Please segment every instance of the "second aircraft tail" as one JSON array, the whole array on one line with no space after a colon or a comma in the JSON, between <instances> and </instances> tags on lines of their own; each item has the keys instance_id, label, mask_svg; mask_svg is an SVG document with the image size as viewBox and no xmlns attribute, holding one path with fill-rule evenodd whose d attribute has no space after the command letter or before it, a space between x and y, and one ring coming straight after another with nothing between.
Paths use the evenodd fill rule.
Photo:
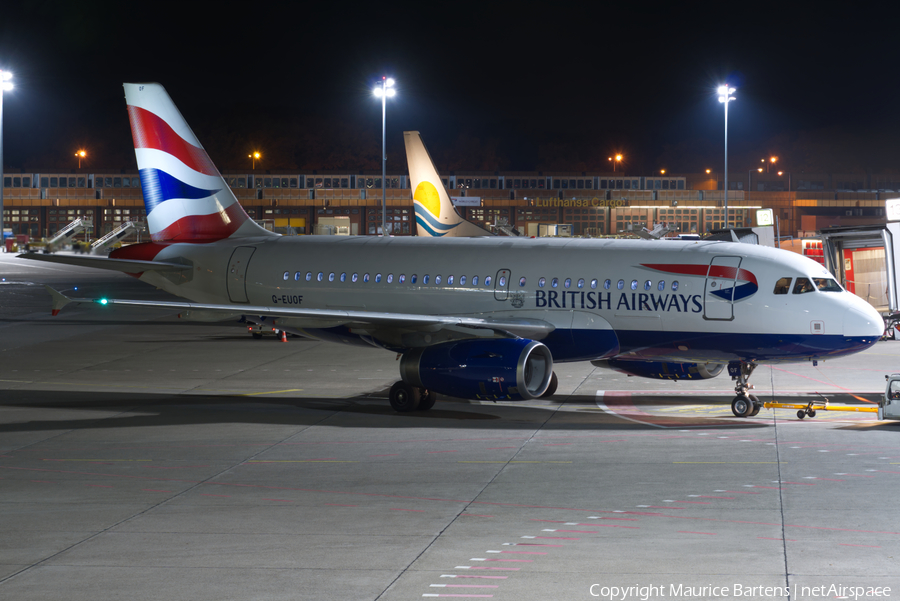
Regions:
<instances>
[{"instance_id":1,"label":"second aircraft tail","mask_svg":"<svg viewBox=\"0 0 900 601\"><path fill-rule=\"evenodd\" d=\"M404 136L408 165L413 193L414 208L418 235L425 237L472 237L492 235L492 233L464 219L457 213L419 133L415 131L406 131Z\"/></svg>"}]
</instances>

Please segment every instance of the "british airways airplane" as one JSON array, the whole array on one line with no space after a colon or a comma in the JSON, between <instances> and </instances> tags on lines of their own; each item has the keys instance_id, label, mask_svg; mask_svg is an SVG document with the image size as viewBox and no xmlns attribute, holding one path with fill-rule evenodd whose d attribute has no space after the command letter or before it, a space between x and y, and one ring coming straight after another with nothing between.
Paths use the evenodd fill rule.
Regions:
<instances>
[{"instance_id":1,"label":"british airways airplane","mask_svg":"<svg viewBox=\"0 0 900 601\"><path fill-rule=\"evenodd\" d=\"M736 383L732 410L736 416L755 416L761 404L750 392L749 378L757 364L828 359L862 351L879 340L884 322L870 305L842 288L822 266L797 254L765 247L727 242L463 237L281 237L264 230L248 217L161 84L124 84L126 98L152 241L117 249L109 258L27 254L23 257L119 270L187 300L183 302L153 302L119 299L72 299L52 290L54 315L69 302L161 307L180 311L183 317L214 322L239 318L327 341L376 347L401 354L400 379L390 389L390 403L397 412L431 409L436 393L465 399L525 400L552 395L557 386L553 362L587 361L638 376L670 380L714 378L726 368ZM435 214L434 194L447 195L436 172L414 182L417 214L435 233L456 220Z\"/></svg>"}]
</instances>

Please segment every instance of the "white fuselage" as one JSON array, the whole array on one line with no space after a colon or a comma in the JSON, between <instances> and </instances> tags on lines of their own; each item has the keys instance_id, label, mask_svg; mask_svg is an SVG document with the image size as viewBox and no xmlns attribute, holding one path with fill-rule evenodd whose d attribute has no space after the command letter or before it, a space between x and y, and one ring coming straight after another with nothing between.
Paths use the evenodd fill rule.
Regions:
<instances>
[{"instance_id":1,"label":"white fuselage","mask_svg":"<svg viewBox=\"0 0 900 601\"><path fill-rule=\"evenodd\" d=\"M735 361L789 361L829 357L862 350L881 334L882 319L867 303L847 291L775 294L775 283L782 278L832 278L819 264L793 253L754 245L721 242L492 238L448 239L307 236L269 239L231 239L208 244L172 244L156 255L161 260L185 259L193 263L192 278L179 280L148 272L141 278L176 295L201 303L234 303L237 310L243 305L540 320L557 328L542 340L551 350L555 361L591 360L615 356L624 359L712 362ZM338 330L343 338L358 335L392 349L403 350L402 335L389 329L354 331L332 321L285 318L278 321L286 328L324 337Z\"/></svg>"}]
</instances>

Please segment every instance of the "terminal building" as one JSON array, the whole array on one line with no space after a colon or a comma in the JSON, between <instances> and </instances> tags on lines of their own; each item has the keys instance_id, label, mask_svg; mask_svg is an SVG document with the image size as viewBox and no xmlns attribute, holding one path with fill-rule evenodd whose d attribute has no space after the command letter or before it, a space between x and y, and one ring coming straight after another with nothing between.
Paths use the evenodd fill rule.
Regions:
<instances>
[{"instance_id":1,"label":"terminal building","mask_svg":"<svg viewBox=\"0 0 900 601\"><path fill-rule=\"evenodd\" d=\"M454 172L442 178L465 218L489 228L516 228L522 235L536 236L551 230L577 236L619 235L664 223L683 234L701 234L724 227L724 177L717 173L634 175L620 173L548 172ZM884 200L900 195L900 175L759 173L755 171L729 174L727 196L729 227L755 226L756 209L773 209L780 237L805 238L826 227L885 223ZM224 177L249 215L274 231L287 234L375 234L381 232L382 176L366 172L255 172L224 172ZM74 170L70 172L3 172L4 227L13 233L47 239L78 217L87 224L86 236L99 237L130 221L139 226L146 218L138 171L124 172ZM388 175L385 182L386 231L394 235L415 235L414 214L408 175ZM570 226L562 229L540 228L560 224Z\"/></svg>"}]
</instances>

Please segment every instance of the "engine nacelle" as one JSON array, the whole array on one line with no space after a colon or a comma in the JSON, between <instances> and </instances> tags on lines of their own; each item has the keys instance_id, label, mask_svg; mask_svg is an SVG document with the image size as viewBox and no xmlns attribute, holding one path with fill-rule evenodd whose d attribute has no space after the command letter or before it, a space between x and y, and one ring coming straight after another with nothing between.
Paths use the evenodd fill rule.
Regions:
<instances>
[{"instance_id":1,"label":"engine nacelle","mask_svg":"<svg viewBox=\"0 0 900 601\"><path fill-rule=\"evenodd\" d=\"M696 380L709 379L717 376L723 371L725 364L678 363L673 362L639 361L611 359L607 360L591 361L592 365L600 367L607 367L624 374L657 379L680 380Z\"/></svg>"},{"instance_id":2,"label":"engine nacelle","mask_svg":"<svg viewBox=\"0 0 900 601\"><path fill-rule=\"evenodd\" d=\"M539 397L547 390L552 376L553 361L549 349L540 342L524 339L493 339L489 340L467 340L448 342L432 346L412 349L403 354L400 366L401 377L408 384L446 395L469 399L500 400L527 400Z\"/></svg>"}]
</instances>

